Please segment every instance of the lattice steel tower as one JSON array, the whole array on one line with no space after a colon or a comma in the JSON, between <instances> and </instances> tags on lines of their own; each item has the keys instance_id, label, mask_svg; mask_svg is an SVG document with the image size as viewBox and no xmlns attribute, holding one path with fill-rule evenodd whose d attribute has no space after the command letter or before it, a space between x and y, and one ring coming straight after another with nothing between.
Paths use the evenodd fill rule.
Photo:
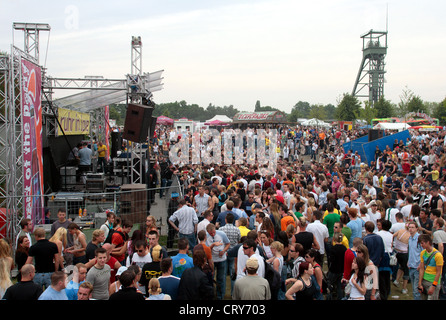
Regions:
<instances>
[{"instance_id":1,"label":"lattice steel tower","mask_svg":"<svg viewBox=\"0 0 446 320\"><path fill-rule=\"evenodd\" d=\"M355 83L352 93L353 96L358 97L363 97L367 98L372 106L375 104L384 93L384 89L385 60L384 61L387 51L387 31L375 31L371 30L360 37L363 39L363 56L361 64ZM366 87L368 87L368 93L364 92Z\"/></svg>"}]
</instances>

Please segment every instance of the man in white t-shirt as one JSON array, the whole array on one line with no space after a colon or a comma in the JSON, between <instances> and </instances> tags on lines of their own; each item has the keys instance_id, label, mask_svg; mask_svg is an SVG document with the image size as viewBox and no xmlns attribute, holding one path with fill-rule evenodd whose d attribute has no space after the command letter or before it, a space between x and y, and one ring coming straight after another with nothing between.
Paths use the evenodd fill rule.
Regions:
<instances>
[{"instance_id":1,"label":"man in white t-shirt","mask_svg":"<svg viewBox=\"0 0 446 320\"><path fill-rule=\"evenodd\" d=\"M404 216L403 215L401 212L399 212L395 214L395 218L397 222L396 223L392 223L392 225L389 231L393 234L400 230L401 229L405 228Z\"/></svg>"},{"instance_id":2,"label":"man in white t-shirt","mask_svg":"<svg viewBox=\"0 0 446 320\"><path fill-rule=\"evenodd\" d=\"M245 270L246 262L249 258L254 257L259 261L259 268L257 272L258 276L264 277L265 273L264 262L264 258L260 254L257 248L256 242L252 239L246 239L238 251L237 260L237 280L245 276L246 276Z\"/></svg>"},{"instance_id":3,"label":"man in white t-shirt","mask_svg":"<svg viewBox=\"0 0 446 320\"><path fill-rule=\"evenodd\" d=\"M322 223L322 219L323 215L322 211L317 210L313 214L313 222L309 224L308 225L306 229L306 231L307 231L313 234L319 244L320 248L319 250L321 262L323 263L323 257L325 253L325 243L328 241L329 235L328 229L326 225Z\"/></svg>"},{"instance_id":4,"label":"man in white t-shirt","mask_svg":"<svg viewBox=\"0 0 446 320\"><path fill-rule=\"evenodd\" d=\"M143 240L137 240L134 245L134 252L131 256L129 255L126 260L126 267L129 267L131 265L137 265L142 269L145 263L149 263L152 262L152 258L149 251L147 242Z\"/></svg>"},{"instance_id":5,"label":"man in white t-shirt","mask_svg":"<svg viewBox=\"0 0 446 320\"><path fill-rule=\"evenodd\" d=\"M392 199L388 201L390 206L387 210L386 208L384 219L387 220L389 220L392 224L397 223L395 216L397 212L398 214L399 210L395 208L395 200Z\"/></svg>"},{"instance_id":6,"label":"man in white t-shirt","mask_svg":"<svg viewBox=\"0 0 446 320\"><path fill-rule=\"evenodd\" d=\"M369 207L368 212L370 219L374 224L375 225L374 232L376 232L378 231L377 226L377 220L380 219L381 219L381 214L377 209L378 206L376 202L373 199L370 204L370 209Z\"/></svg>"},{"instance_id":7,"label":"man in white t-shirt","mask_svg":"<svg viewBox=\"0 0 446 320\"><path fill-rule=\"evenodd\" d=\"M368 192L368 196L369 195L371 196L373 200L375 200L377 195L377 192L374 186L373 185L372 181L371 181L368 179L366 179L366 183L364 187L365 187Z\"/></svg>"},{"instance_id":8,"label":"man in white t-shirt","mask_svg":"<svg viewBox=\"0 0 446 320\"><path fill-rule=\"evenodd\" d=\"M200 232L201 230L205 230L206 232L206 227L213 219L213 212L209 210L206 210L203 214L203 220L197 224L197 228L196 233Z\"/></svg>"},{"instance_id":9,"label":"man in white t-shirt","mask_svg":"<svg viewBox=\"0 0 446 320\"><path fill-rule=\"evenodd\" d=\"M403 206L400 210L404 217L404 220L407 221L409 220L409 216L412 209L413 201L413 197L411 196L407 196L405 200L405 201L407 204Z\"/></svg>"}]
</instances>

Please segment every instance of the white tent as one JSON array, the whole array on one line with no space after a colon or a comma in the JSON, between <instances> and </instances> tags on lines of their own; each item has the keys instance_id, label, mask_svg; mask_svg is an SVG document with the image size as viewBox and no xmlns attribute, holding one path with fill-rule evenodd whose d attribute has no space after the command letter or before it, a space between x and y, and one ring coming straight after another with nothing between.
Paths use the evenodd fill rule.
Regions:
<instances>
[{"instance_id":1,"label":"white tent","mask_svg":"<svg viewBox=\"0 0 446 320\"><path fill-rule=\"evenodd\" d=\"M372 128L375 129L394 130L402 131L410 128L411 127L409 124L405 123L393 123L381 122L377 124Z\"/></svg>"},{"instance_id":2,"label":"white tent","mask_svg":"<svg viewBox=\"0 0 446 320\"><path fill-rule=\"evenodd\" d=\"M205 121L206 123L217 120L225 123L232 123L233 121L233 120L225 115L215 115L214 117L210 119Z\"/></svg>"},{"instance_id":3,"label":"white tent","mask_svg":"<svg viewBox=\"0 0 446 320\"><path fill-rule=\"evenodd\" d=\"M327 123L321 120L315 118L304 121L304 122L301 123L302 126L307 126L324 127L330 127L330 124Z\"/></svg>"}]
</instances>

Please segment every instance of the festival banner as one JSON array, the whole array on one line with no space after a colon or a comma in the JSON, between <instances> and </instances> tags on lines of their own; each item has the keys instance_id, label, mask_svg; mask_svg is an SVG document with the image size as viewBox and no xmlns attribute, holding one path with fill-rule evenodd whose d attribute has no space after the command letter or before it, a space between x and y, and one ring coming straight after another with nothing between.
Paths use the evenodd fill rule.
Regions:
<instances>
[{"instance_id":1,"label":"festival banner","mask_svg":"<svg viewBox=\"0 0 446 320\"><path fill-rule=\"evenodd\" d=\"M22 92L21 98L22 130L23 185L24 205L23 217L31 219L35 224L40 223L44 220L43 199L43 166L42 143L42 116L41 93L41 71L40 67L22 58L21 63L21 70Z\"/></svg>"},{"instance_id":2,"label":"festival banner","mask_svg":"<svg viewBox=\"0 0 446 320\"><path fill-rule=\"evenodd\" d=\"M77 135L90 134L90 114L86 113L79 112L72 110L68 109L58 108L58 119L63 131L58 128L57 133L58 136L65 134L66 135Z\"/></svg>"}]
</instances>

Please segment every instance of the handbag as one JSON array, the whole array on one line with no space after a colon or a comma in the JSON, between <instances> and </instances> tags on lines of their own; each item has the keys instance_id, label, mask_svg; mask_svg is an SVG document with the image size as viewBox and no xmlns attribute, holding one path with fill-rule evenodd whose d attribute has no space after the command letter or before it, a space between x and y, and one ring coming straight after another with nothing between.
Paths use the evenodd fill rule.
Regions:
<instances>
[{"instance_id":1,"label":"handbag","mask_svg":"<svg viewBox=\"0 0 446 320\"><path fill-rule=\"evenodd\" d=\"M344 291L346 295L350 295L352 287L351 283L349 282L351 281L348 281L344 289Z\"/></svg>"},{"instance_id":2,"label":"handbag","mask_svg":"<svg viewBox=\"0 0 446 320\"><path fill-rule=\"evenodd\" d=\"M389 255L390 263L389 261L390 266L396 266L397 264L397 253L398 252L394 251L393 252L389 254Z\"/></svg>"}]
</instances>

